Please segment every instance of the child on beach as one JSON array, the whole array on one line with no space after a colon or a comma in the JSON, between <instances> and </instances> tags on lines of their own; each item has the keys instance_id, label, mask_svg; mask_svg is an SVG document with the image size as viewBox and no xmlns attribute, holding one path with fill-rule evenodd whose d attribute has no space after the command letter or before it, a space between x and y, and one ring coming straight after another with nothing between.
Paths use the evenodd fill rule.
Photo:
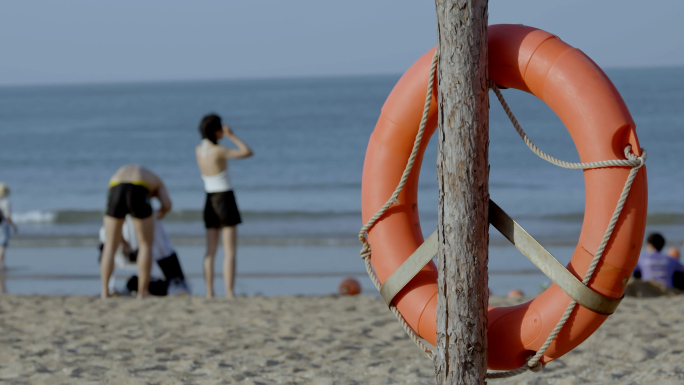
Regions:
<instances>
[{"instance_id":1,"label":"child on beach","mask_svg":"<svg viewBox=\"0 0 684 385\"><path fill-rule=\"evenodd\" d=\"M16 235L17 232L17 228L11 217L11 209L9 200L10 190L8 186L4 183L0 182L0 271L5 271L5 263L4 259L5 251L8 246L10 237L10 227L12 227Z\"/></svg>"},{"instance_id":2,"label":"child on beach","mask_svg":"<svg viewBox=\"0 0 684 385\"><path fill-rule=\"evenodd\" d=\"M206 296L210 298L214 296L213 285L213 266L218 244L219 231L223 242L224 253L223 274L227 298L234 298L235 257L237 236L236 225L242 221L237 207L233 190L230 183L227 160L250 157L254 152L240 139L234 134L229 126L223 125L219 116L214 113L203 117L199 129L202 139L200 144L196 148L196 159L204 184L206 195L204 214L207 246L203 264L207 292ZM226 137L236 145L237 149L226 148L217 143L221 137Z\"/></svg>"},{"instance_id":3,"label":"child on beach","mask_svg":"<svg viewBox=\"0 0 684 385\"><path fill-rule=\"evenodd\" d=\"M665 244L665 239L660 233L653 233L648 236L646 248L647 253L641 256L634 271L634 276L642 279L646 281L654 281L661 284L667 288L680 288L681 282L681 275L684 274L684 266L677 260L660 253Z\"/></svg>"},{"instance_id":4,"label":"child on beach","mask_svg":"<svg viewBox=\"0 0 684 385\"><path fill-rule=\"evenodd\" d=\"M139 299L149 295L148 289L150 278L154 232L154 224L153 211L150 201L151 197L156 197L162 205L155 215L160 219L171 209L172 204L167 190L161 179L149 170L139 165L126 165L117 170L110 180L109 187L106 213L103 220L105 231L105 241L102 254L101 269L101 297L106 298L110 296L109 289L109 280L113 270L115 253L122 239L122 227L126 215L131 215L139 245L137 260L139 275L137 295Z\"/></svg>"},{"instance_id":5,"label":"child on beach","mask_svg":"<svg viewBox=\"0 0 684 385\"><path fill-rule=\"evenodd\" d=\"M151 281L149 289L150 294L159 296L170 295L179 295L190 294L176 251L160 219L155 219L152 255L154 261L161 271L163 279ZM116 268L128 268L135 265L139 251L138 241L131 216L127 215L122 228L122 248L121 253L116 253L115 258ZM137 291L138 276L129 277L127 288L130 292ZM100 250L102 252L106 239L104 226L100 231ZM112 277L109 284L109 290L112 291L114 287L114 281ZM131 286L133 282L137 283Z\"/></svg>"}]
</instances>

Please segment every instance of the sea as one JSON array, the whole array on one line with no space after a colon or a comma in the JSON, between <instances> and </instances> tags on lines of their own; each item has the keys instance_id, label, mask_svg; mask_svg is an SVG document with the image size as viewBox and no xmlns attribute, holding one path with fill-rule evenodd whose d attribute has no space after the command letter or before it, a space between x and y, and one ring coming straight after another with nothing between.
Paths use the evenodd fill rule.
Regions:
<instances>
[{"instance_id":1,"label":"sea","mask_svg":"<svg viewBox=\"0 0 684 385\"><path fill-rule=\"evenodd\" d=\"M244 222L239 228L238 266L236 288L239 295L323 295L336 293L339 281L352 276L362 283L364 294L375 294L359 256L358 230L361 226L360 195L363 162L368 141L384 102L400 75L367 76L0 87L0 180L11 188L12 216L19 228L7 252L8 272L4 275L3 290L17 294L95 295L98 291L97 238L104 210L108 179L122 164L142 164L163 178L170 192L174 209L164 221L196 295L205 293L201 273L204 233L201 212L204 202L203 188L193 151L200 139L198 127L201 116L214 111L255 151L252 158L230 161L230 174ZM584 214L584 186L582 171L563 170L538 158L521 142L493 94L490 95L490 194L495 201L563 262L568 261L576 244ZM649 206L647 232L660 231L672 247L684 242L684 67L606 69L633 115L641 144L648 152ZM502 91L528 134L542 150L563 160L578 161L577 150L561 122L543 102L519 90ZM516 288L534 296L550 282L492 227L490 246L490 289L501 296ZM423 232L427 235L436 229L438 204L436 145L433 140L426 151L419 184L419 208ZM121 279L132 272L116 272ZM220 274L216 286L221 288Z\"/></svg>"}]
</instances>

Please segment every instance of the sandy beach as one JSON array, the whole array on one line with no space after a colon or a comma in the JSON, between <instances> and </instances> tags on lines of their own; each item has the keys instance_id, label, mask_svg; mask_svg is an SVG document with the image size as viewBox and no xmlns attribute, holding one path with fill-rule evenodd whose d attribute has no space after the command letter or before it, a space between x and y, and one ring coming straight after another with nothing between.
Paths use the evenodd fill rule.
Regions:
<instances>
[{"instance_id":1,"label":"sandy beach","mask_svg":"<svg viewBox=\"0 0 684 385\"><path fill-rule=\"evenodd\" d=\"M0 382L8 384L373 384L434 384L433 366L410 341L379 298L367 296L353 297L323 296L313 297L243 297L233 301L196 298L155 298L143 301L120 297L104 301L92 297L0 296ZM615 314L588 340L566 356L549 364L541 374L527 373L515 378L488 381L493 384L684 384L684 297L662 297L649 299L626 298ZM492 297L491 305L511 305L522 301Z\"/></svg>"}]
</instances>

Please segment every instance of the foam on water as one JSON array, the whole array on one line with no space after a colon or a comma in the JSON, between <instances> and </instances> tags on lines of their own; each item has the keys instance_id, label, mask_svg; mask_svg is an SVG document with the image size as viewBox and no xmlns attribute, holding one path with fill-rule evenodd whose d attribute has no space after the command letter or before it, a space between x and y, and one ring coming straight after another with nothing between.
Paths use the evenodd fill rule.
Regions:
<instances>
[{"instance_id":1,"label":"foam on water","mask_svg":"<svg viewBox=\"0 0 684 385\"><path fill-rule=\"evenodd\" d=\"M13 221L17 224L37 224L54 223L57 217L56 213L51 211L32 210L25 212L13 212L12 217Z\"/></svg>"}]
</instances>

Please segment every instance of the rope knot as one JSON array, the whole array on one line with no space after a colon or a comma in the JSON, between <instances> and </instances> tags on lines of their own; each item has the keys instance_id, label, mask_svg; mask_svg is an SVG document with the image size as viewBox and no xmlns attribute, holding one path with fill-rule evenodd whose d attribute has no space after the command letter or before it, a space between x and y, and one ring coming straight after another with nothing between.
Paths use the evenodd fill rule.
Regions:
<instances>
[{"instance_id":1,"label":"rope knot","mask_svg":"<svg viewBox=\"0 0 684 385\"><path fill-rule=\"evenodd\" d=\"M539 361L533 364L530 364L531 362L532 361L528 362L528 370L537 373L544 369L545 365Z\"/></svg>"},{"instance_id":2,"label":"rope knot","mask_svg":"<svg viewBox=\"0 0 684 385\"><path fill-rule=\"evenodd\" d=\"M636 162L635 168L640 168L644 165L647 158L647 151L642 148L641 150L642 154L641 156L637 156L631 151L632 149L631 145L627 145L624 150L625 156L631 161Z\"/></svg>"},{"instance_id":3,"label":"rope knot","mask_svg":"<svg viewBox=\"0 0 684 385\"><path fill-rule=\"evenodd\" d=\"M369 258L371 255L371 248L370 244L366 243L365 242L360 252L360 254L361 258L365 260Z\"/></svg>"}]
</instances>

